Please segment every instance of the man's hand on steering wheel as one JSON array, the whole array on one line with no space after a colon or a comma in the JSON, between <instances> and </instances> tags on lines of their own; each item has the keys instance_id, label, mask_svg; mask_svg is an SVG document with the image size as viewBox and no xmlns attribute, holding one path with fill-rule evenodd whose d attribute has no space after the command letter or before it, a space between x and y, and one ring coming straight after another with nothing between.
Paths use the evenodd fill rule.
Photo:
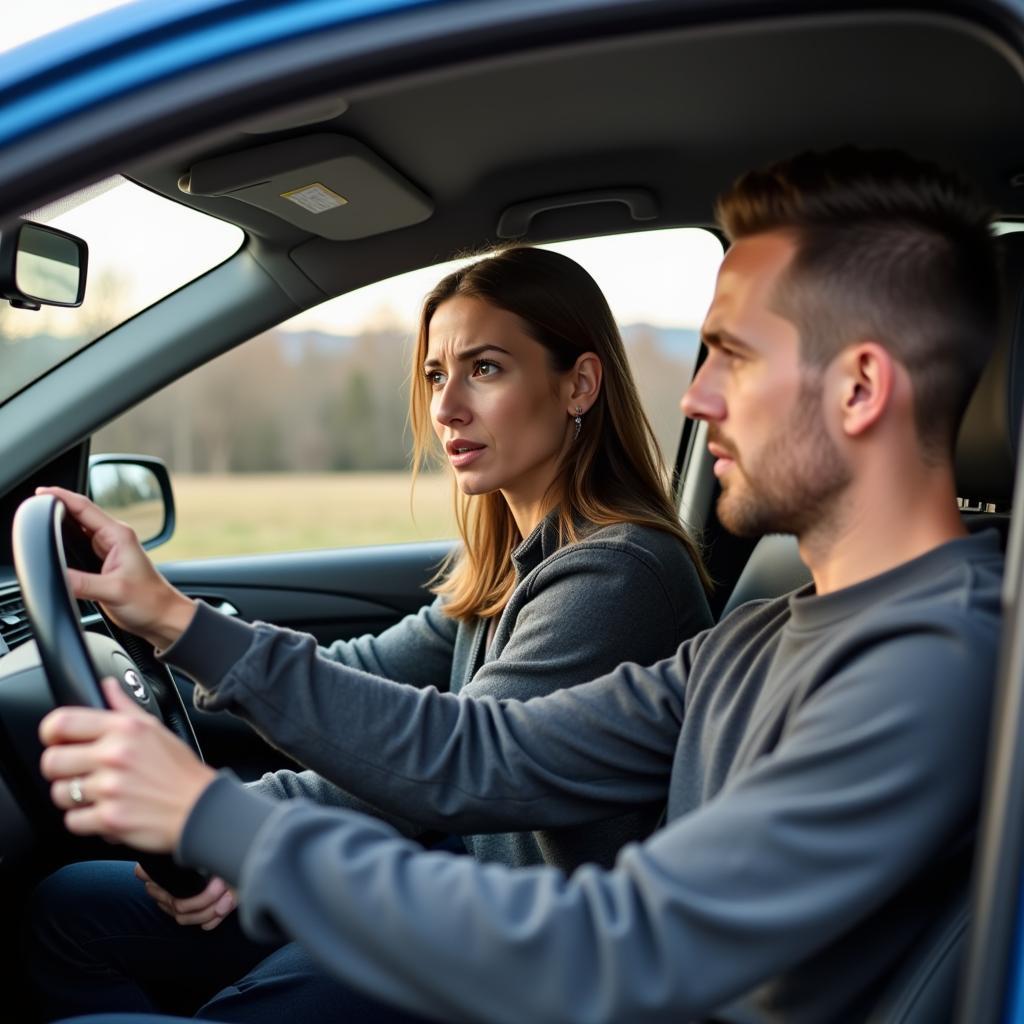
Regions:
<instances>
[{"instance_id":1,"label":"man's hand on steering wheel","mask_svg":"<svg viewBox=\"0 0 1024 1024\"><path fill-rule=\"evenodd\" d=\"M198 798L217 773L201 762L187 745L127 696L114 678L103 679L103 694L111 710L67 706L55 709L42 719L38 733L45 747L40 764L43 776L51 782L51 798L64 813L65 825L70 832L81 835L94 834L147 851L167 854L176 848L186 820Z\"/></svg>"},{"instance_id":2,"label":"man's hand on steering wheel","mask_svg":"<svg viewBox=\"0 0 1024 1024\"><path fill-rule=\"evenodd\" d=\"M53 782L53 801L66 812L65 823L71 832L103 835L130 844L135 838L147 873L180 899L200 893L208 886L209 878L179 866L164 852L151 857L149 850L172 851L186 815L213 773L203 765L200 747L173 675L143 643L134 658L124 646L134 632L155 645L170 646L190 622L196 605L169 585L149 562L131 529L111 518L80 494L49 487L22 502L15 513L11 538L15 567L40 658L57 710L43 720L40 734L46 746L43 774ZM109 628L85 633L72 595L99 601ZM68 573L68 548L74 553L79 571Z\"/></svg>"},{"instance_id":3,"label":"man's hand on steering wheel","mask_svg":"<svg viewBox=\"0 0 1024 1024\"><path fill-rule=\"evenodd\" d=\"M66 575L75 598L99 602L110 619L127 631L143 637L155 647L164 649L172 644L186 628L195 612L195 602L175 589L156 569L141 546L135 533L129 526L114 519L83 495L58 487L37 488L36 494L49 494L59 499L88 537L94 551L103 562L100 574L69 568Z\"/></svg>"}]
</instances>

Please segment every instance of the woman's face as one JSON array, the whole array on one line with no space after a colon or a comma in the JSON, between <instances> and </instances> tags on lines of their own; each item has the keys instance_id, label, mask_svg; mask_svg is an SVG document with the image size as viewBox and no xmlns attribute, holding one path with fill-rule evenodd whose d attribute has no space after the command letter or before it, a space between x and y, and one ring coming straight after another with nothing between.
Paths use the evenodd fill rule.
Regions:
<instances>
[{"instance_id":1,"label":"woman's face","mask_svg":"<svg viewBox=\"0 0 1024 1024\"><path fill-rule=\"evenodd\" d=\"M539 502L556 475L561 456L571 440L573 422L569 415L573 391L572 371L560 375L552 369L548 351L525 332L521 319L478 298L456 296L438 305L429 325L428 348L423 370L432 389L430 409L433 426L464 494L477 494L501 490L512 507Z\"/></svg>"}]
</instances>

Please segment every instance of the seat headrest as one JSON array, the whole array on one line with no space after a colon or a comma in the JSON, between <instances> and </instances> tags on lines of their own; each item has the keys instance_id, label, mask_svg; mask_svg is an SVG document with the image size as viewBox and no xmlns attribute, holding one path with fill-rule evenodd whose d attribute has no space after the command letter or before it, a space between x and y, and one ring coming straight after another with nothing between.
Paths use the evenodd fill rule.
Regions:
<instances>
[{"instance_id":1,"label":"seat headrest","mask_svg":"<svg viewBox=\"0 0 1024 1024\"><path fill-rule=\"evenodd\" d=\"M1002 259L1003 301L999 332L994 350L969 404L958 437L955 462L958 494L963 497L1008 505L1012 497L1022 404L1024 400L1024 231L1001 235L998 241Z\"/></svg>"}]
</instances>

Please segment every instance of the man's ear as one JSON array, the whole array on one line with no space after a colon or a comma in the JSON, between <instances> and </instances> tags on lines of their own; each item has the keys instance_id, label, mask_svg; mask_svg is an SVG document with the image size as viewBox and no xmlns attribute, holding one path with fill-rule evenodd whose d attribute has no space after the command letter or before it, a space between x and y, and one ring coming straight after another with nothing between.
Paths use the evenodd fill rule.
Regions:
<instances>
[{"instance_id":1,"label":"man's ear","mask_svg":"<svg viewBox=\"0 0 1024 1024\"><path fill-rule=\"evenodd\" d=\"M879 421L891 404L895 385L896 369L893 358L886 348L876 342L866 341L847 347L835 358L840 402L840 421L843 432L850 437L861 436Z\"/></svg>"},{"instance_id":2,"label":"man's ear","mask_svg":"<svg viewBox=\"0 0 1024 1024\"><path fill-rule=\"evenodd\" d=\"M581 355L567 375L569 390L567 410L570 415L575 415L578 406L585 414L596 400L601 386L603 368L599 357L595 353L589 352Z\"/></svg>"}]
</instances>

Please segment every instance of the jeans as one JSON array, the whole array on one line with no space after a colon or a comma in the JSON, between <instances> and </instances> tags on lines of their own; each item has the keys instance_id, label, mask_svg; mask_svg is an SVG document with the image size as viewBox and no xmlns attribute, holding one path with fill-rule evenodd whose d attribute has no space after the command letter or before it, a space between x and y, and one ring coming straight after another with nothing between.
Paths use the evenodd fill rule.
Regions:
<instances>
[{"instance_id":1,"label":"jeans","mask_svg":"<svg viewBox=\"0 0 1024 1024\"><path fill-rule=\"evenodd\" d=\"M35 892L31 909L29 965L44 1020L88 1014L126 1013L119 1024L156 1020L151 1014L168 1013L225 1024L281 1024L290 1020L304 1024L430 1024L426 1020L366 997L330 977L297 943L271 945L256 943L242 934L236 911L209 933L194 926L181 926L157 907L133 872L132 862L84 862L65 867L45 880Z\"/></svg>"}]
</instances>

